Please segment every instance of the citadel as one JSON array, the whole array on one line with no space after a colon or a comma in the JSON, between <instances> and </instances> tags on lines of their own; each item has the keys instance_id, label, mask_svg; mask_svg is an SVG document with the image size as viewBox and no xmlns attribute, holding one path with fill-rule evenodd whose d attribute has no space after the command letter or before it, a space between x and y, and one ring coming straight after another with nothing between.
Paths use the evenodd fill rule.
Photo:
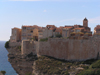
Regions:
<instances>
[{"instance_id":1,"label":"citadel","mask_svg":"<svg viewBox=\"0 0 100 75\"><path fill-rule=\"evenodd\" d=\"M21 54L23 57L31 53L38 56L44 55L53 57L58 59L62 59L70 61L84 61L90 59L99 59L100 55L100 45L99 47L100 41L100 25L98 25L94 28L94 32L93 35L90 27L88 27L88 20L85 18L83 21L83 25L76 25L70 26L72 25L67 25L59 27L57 27L54 25L47 25L46 27L42 27L35 25L31 26L25 25L20 29L21 28L12 28L12 33L10 39L9 45L10 47L21 46Z\"/></svg>"}]
</instances>

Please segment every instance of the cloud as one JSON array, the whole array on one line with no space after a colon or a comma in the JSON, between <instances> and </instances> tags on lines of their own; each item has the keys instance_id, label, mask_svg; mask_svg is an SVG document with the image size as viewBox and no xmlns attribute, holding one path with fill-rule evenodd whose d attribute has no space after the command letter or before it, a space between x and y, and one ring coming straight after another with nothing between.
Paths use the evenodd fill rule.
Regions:
<instances>
[{"instance_id":1,"label":"cloud","mask_svg":"<svg viewBox=\"0 0 100 75\"><path fill-rule=\"evenodd\" d=\"M47 10L42 11L45 12L47 12Z\"/></svg>"}]
</instances>

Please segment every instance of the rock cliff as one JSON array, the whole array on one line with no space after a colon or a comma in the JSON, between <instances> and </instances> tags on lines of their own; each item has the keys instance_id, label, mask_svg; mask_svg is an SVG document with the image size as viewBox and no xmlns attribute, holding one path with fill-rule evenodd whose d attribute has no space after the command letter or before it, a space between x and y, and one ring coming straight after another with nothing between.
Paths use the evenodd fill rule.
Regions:
<instances>
[{"instance_id":1,"label":"rock cliff","mask_svg":"<svg viewBox=\"0 0 100 75\"><path fill-rule=\"evenodd\" d=\"M85 69L80 66L80 62L76 63L75 61L74 64L69 62L56 59L51 57L43 56L37 58L37 56L35 55L32 54L34 53L27 54L29 55L23 55L25 56L21 55L21 53L20 46L17 46L8 48L7 49L9 53L8 56L9 59L8 60L11 64L14 69L18 75L77 75L77 71L78 73L79 71ZM88 67L87 65L83 65L83 66Z\"/></svg>"},{"instance_id":2,"label":"rock cliff","mask_svg":"<svg viewBox=\"0 0 100 75\"><path fill-rule=\"evenodd\" d=\"M21 53L20 46L15 46L17 47L13 47L7 48L8 53L9 51L8 57L8 61L9 61L16 72L17 74L22 75L32 75L33 68L32 68L34 60L37 58L36 55L34 55L31 53L27 55L22 56Z\"/></svg>"}]
</instances>

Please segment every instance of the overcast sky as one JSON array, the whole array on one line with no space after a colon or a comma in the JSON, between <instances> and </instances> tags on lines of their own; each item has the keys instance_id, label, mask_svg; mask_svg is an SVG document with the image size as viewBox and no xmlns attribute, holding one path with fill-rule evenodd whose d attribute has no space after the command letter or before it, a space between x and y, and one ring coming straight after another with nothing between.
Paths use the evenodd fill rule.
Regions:
<instances>
[{"instance_id":1,"label":"overcast sky","mask_svg":"<svg viewBox=\"0 0 100 75\"><path fill-rule=\"evenodd\" d=\"M16 27L21 28L22 25L33 25L46 26L48 24L52 24L58 27L61 26L67 25L71 25L78 24L83 25L83 19L86 17L88 19L89 23L88 23L91 28L92 32L96 25L100 24L100 0L0 0L0 42L1 40L4 41L9 40L11 35L11 28Z\"/></svg>"}]
</instances>

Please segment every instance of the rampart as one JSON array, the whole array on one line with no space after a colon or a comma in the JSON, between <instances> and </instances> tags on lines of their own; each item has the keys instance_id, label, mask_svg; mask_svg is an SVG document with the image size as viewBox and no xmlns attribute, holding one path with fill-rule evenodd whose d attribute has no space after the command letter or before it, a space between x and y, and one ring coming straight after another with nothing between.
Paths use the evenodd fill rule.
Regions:
<instances>
[{"instance_id":1,"label":"rampart","mask_svg":"<svg viewBox=\"0 0 100 75\"><path fill-rule=\"evenodd\" d=\"M22 55L26 55L32 53L35 55L36 55L36 52L35 41L25 40L23 40L21 46L21 53Z\"/></svg>"},{"instance_id":2,"label":"rampart","mask_svg":"<svg viewBox=\"0 0 100 75\"><path fill-rule=\"evenodd\" d=\"M95 59L100 57L100 36L93 36L88 39L80 39L82 40L76 39L70 39L54 38L49 38L48 41L39 42L26 40L22 41L22 46L21 53L22 55L26 55L32 52L35 56L37 54L38 56L41 55L39 56L44 55L49 56L60 59L64 59L70 61L82 61L90 59Z\"/></svg>"},{"instance_id":3,"label":"rampart","mask_svg":"<svg viewBox=\"0 0 100 75\"><path fill-rule=\"evenodd\" d=\"M63 59L71 61L83 61L89 59L93 59L93 58L95 59L99 57L100 57L100 36L94 36L96 37L91 37L91 38L87 40L83 40L69 39L52 38L48 38L50 39L46 42L39 42L39 46L38 53L36 54L43 55L54 57L59 59Z\"/></svg>"}]
</instances>

